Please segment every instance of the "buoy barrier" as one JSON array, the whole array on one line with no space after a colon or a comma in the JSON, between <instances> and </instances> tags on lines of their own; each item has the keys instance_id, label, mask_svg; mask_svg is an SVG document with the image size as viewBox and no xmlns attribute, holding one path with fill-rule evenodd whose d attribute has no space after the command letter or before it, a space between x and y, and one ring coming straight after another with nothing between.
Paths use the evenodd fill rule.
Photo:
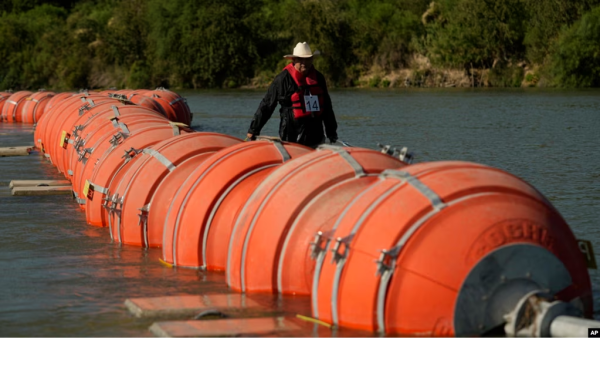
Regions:
<instances>
[{"instance_id":1,"label":"buoy barrier","mask_svg":"<svg viewBox=\"0 0 600 370\"><path fill-rule=\"evenodd\" d=\"M212 153L240 142L242 140L227 135L214 133L192 133L188 135L178 136L158 143L151 148L144 149L141 154L128 167L119 182L114 188L110 186L108 195L113 197L109 206L109 223L111 223L111 237L120 243L137 246L143 246L146 232L145 212L151 207L150 201L161 180L170 172L175 170L183 161L193 156L205 153Z\"/></svg>"},{"instance_id":2,"label":"buoy barrier","mask_svg":"<svg viewBox=\"0 0 600 370\"><path fill-rule=\"evenodd\" d=\"M46 131L44 142L44 148L49 159L58 169L61 173L65 173L62 165L64 149L71 138L70 136L73 130L73 125L77 118L83 116L84 120L96 118L88 112L98 105L113 103L113 99L102 97L98 95L81 96L79 102L75 99L62 113L57 116ZM100 110L105 109L103 106Z\"/></svg>"},{"instance_id":3,"label":"buoy barrier","mask_svg":"<svg viewBox=\"0 0 600 370\"><path fill-rule=\"evenodd\" d=\"M236 216L249 196L266 176L283 163L309 153L313 149L300 145L283 142L270 138L262 137L255 141L245 142L220 150L195 169L178 189L170 203L160 205L162 213L166 209L164 222L161 230L161 219L151 212L149 216L149 239L151 245L162 243L164 261L172 265L193 268L205 267L209 270L225 271L227 256L227 247Z\"/></svg>"},{"instance_id":4,"label":"buoy barrier","mask_svg":"<svg viewBox=\"0 0 600 370\"><path fill-rule=\"evenodd\" d=\"M186 134L186 131L181 132L181 128L177 126L165 126L158 126L144 127L121 140L116 141L110 149L104 152L93 167L85 166L80 175L78 189L86 189L80 194L83 198L78 202L86 202L85 210L87 223L96 226L108 226L108 215L106 207L112 194L107 193L110 187L114 188L126 170L126 166L147 148L157 143L181 134Z\"/></svg>"},{"instance_id":5,"label":"buoy barrier","mask_svg":"<svg viewBox=\"0 0 600 370\"><path fill-rule=\"evenodd\" d=\"M593 314L591 285L585 262L570 228L549 201L532 186L505 171L474 163L451 161L409 165L410 153L383 146L381 152L355 147L321 146L316 150L266 137L249 143L223 134L193 132L184 124L192 119L184 98L165 89L57 94L46 98L46 109L35 128L34 141L71 182L79 204L85 209L88 224L109 227L110 236L119 243L148 247L163 247L162 261L172 266L224 271L226 283L236 291L310 295L313 320L326 325L404 336L485 336L503 330L507 336L578 336L595 321L583 319ZM29 92L19 92L6 97L3 115L8 101L25 102ZM22 110L27 118L32 115L29 105Z\"/></svg>"},{"instance_id":6,"label":"buoy barrier","mask_svg":"<svg viewBox=\"0 0 600 370\"><path fill-rule=\"evenodd\" d=\"M37 123L43 114L46 107L51 98L54 97L55 93L47 91L41 91L30 95L32 96L27 97L25 102L22 106L22 110L21 115L23 123Z\"/></svg>"},{"instance_id":7,"label":"buoy barrier","mask_svg":"<svg viewBox=\"0 0 600 370\"><path fill-rule=\"evenodd\" d=\"M21 108L26 98L32 95L32 92L28 91L18 91L9 96L7 100L5 101L2 109L1 116L3 122L12 123L18 123L22 122L22 113Z\"/></svg>"},{"instance_id":8,"label":"buoy barrier","mask_svg":"<svg viewBox=\"0 0 600 370\"><path fill-rule=\"evenodd\" d=\"M42 149L42 139L44 128L43 130L38 128L43 117L49 116L48 112L52 111L54 107L64 100L74 95L74 93L70 92L63 92L54 95L48 102L44 109L44 113L36 123L34 131L34 144L38 149Z\"/></svg>"},{"instance_id":9,"label":"buoy barrier","mask_svg":"<svg viewBox=\"0 0 600 370\"><path fill-rule=\"evenodd\" d=\"M57 144L58 150L56 154L56 164L61 172L66 172L70 163L69 159L76 156L78 160L86 162L92 152L99 152L97 148L100 144L105 143L101 150L105 150L110 143L111 137L118 134L121 136L126 135L138 124L160 124L167 125L168 121L158 113L150 109L133 105L121 105L115 100L99 107L97 112L89 113L90 117L70 125L66 125L61 128L62 132ZM70 169L75 172L75 168Z\"/></svg>"},{"instance_id":10,"label":"buoy barrier","mask_svg":"<svg viewBox=\"0 0 600 370\"><path fill-rule=\"evenodd\" d=\"M338 326L398 335L464 336L481 335L501 324L502 317L489 318L485 307L503 288L525 279L525 288L537 287L548 290L562 300L580 300L587 315L591 314L591 287L585 264L573 234L559 214L540 193L523 181L503 171L477 164L460 162L435 162L412 165L400 170L390 170L383 172L378 181L357 196L338 217L332 229L322 231L327 237L317 241L312 298L313 317Z\"/></svg>"},{"instance_id":11,"label":"buoy barrier","mask_svg":"<svg viewBox=\"0 0 600 370\"><path fill-rule=\"evenodd\" d=\"M161 126L170 128L165 118L153 117L140 117L133 115L129 118L125 117L119 121L119 125L115 125L112 129L108 125L97 129L89 135L89 139L86 144L80 146L77 151L73 150L70 165L72 176L74 195L84 201L86 197L78 194L85 184L81 180L89 178L105 152L119 146L127 137L136 135L145 128L156 126ZM85 209L85 201L79 202Z\"/></svg>"},{"instance_id":12,"label":"buoy barrier","mask_svg":"<svg viewBox=\"0 0 600 370\"><path fill-rule=\"evenodd\" d=\"M143 95L143 91L135 90L134 92L130 93L127 97L128 100L135 104L139 106L145 107L156 111L165 117L167 117L167 114L162 106L156 100L149 96ZM191 124L188 121L187 125Z\"/></svg>"},{"instance_id":13,"label":"buoy barrier","mask_svg":"<svg viewBox=\"0 0 600 370\"><path fill-rule=\"evenodd\" d=\"M316 151L286 163L271 173L257 188L245 204L235 223L228 248L227 274L227 284L235 290L245 292L277 292L277 277L286 271L278 271L279 262L283 249L286 233L292 226L297 216L308 203L326 189L346 179L379 173L386 169L403 167L403 163L395 158L377 151L361 148L341 148L337 146L321 145ZM305 279L305 276L296 276L291 279ZM306 263L303 258L293 263Z\"/></svg>"},{"instance_id":14,"label":"buoy barrier","mask_svg":"<svg viewBox=\"0 0 600 370\"><path fill-rule=\"evenodd\" d=\"M12 92L5 91L1 91L0 94L0 122L3 122L3 118L2 114L3 108L5 103L12 94Z\"/></svg>"},{"instance_id":15,"label":"buoy barrier","mask_svg":"<svg viewBox=\"0 0 600 370\"><path fill-rule=\"evenodd\" d=\"M74 111L84 113L86 109L90 104L86 99L90 98L90 94L85 93L71 95L55 103L57 104L49 109L47 105L45 114L41 117L40 121L36 124L34 134L34 141L39 147L47 159L52 162L50 153L58 144L56 138L53 144L51 140L57 130L59 125L63 124L68 115ZM98 104L102 101L108 101L110 98L98 96L94 96L94 104ZM52 103L53 98L48 104Z\"/></svg>"},{"instance_id":16,"label":"buoy barrier","mask_svg":"<svg viewBox=\"0 0 600 370\"><path fill-rule=\"evenodd\" d=\"M169 120L183 123L189 125L191 124L192 118L189 107L185 98L176 93L163 88L160 88L155 90L143 92L142 94L151 97L162 106Z\"/></svg>"}]
</instances>

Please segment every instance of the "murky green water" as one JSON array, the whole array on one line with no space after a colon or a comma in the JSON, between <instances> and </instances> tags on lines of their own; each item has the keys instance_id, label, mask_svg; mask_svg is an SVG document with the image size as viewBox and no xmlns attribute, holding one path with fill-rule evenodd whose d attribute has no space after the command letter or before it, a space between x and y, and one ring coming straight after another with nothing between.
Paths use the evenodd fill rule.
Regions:
<instances>
[{"instance_id":1,"label":"murky green water","mask_svg":"<svg viewBox=\"0 0 600 370\"><path fill-rule=\"evenodd\" d=\"M600 160L600 90L553 91L527 90L412 90L390 91L342 90L333 92L332 97L339 124L338 137L356 146L375 148L377 143L407 146L415 152L417 161L443 160L447 159L473 161L501 168L521 177L536 187L552 201L579 238L591 240L600 252ZM88 226L84 215L69 196L11 197L7 184L14 179L63 178L54 167L38 156L0 158L0 337L28 336L151 336L147 329L152 322L132 318L123 306L124 299L133 297L220 292L228 291L221 275L182 269L174 270L159 264L159 250L144 252L136 248L119 247L111 242L107 230ZM243 137L264 91L182 91L194 115L194 126L198 129ZM30 125L0 124L0 147L33 144L33 134ZM592 270L596 313L600 311L600 277ZM278 116L277 110L263 131L265 135L277 136Z\"/></svg>"}]
</instances>

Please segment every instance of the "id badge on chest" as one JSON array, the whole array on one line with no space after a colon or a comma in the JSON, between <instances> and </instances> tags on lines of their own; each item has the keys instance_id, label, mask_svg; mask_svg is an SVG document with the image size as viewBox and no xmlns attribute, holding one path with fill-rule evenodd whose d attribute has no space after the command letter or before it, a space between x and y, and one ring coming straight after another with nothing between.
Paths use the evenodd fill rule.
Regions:
<instances>
[{"instance_id":1,"label":"id badge on chest","mask_svg":"<svg viewBox=\"0 0 600 370\"><path fill-rule=\"evenodd\" d=\"M304 96L306 111L309 112L318 112L320 111L320 107L319 103L318 96L314 95L306 95Z\"/></svg>"}]
</instances>

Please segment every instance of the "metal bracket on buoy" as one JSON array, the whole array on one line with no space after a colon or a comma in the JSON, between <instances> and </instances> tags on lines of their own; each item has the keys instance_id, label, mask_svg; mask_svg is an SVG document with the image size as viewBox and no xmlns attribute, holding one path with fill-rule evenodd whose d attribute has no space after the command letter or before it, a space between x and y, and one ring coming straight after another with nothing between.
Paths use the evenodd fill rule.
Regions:
<instances>
[{"instance_id":1,"label":"metal bracket on buoy","mask_svg":"<svg viewBox=\"0 0 600 370\"><path fill-rule=\"evenodd\" d=\"M323 231L318 231L315 235L315 237L314 241L309 243L311 255L311 259L316 259L318 255L324 251L324 250L325 249L320 247L323 235Z\"/></svg>"},{"instance_id":2,"label":"metal bracket on buoy","mask_svg":"<svg viewBox=\"0 0 600 370\"><path fill-rule=\"evenodd\" d=\"M126 134L122 132L119 132L112 136L112 137L109 141L110 144L114 147L115 147L121 144L126 138Z\"/></svg>"},{"instance_id":3,"label":"metal bracket on buoy","mask_svg":"<svg viewBox=\"0 0 600 370\"><path fill-rule=\"evenodd\" d=\"M383 145L377 142L377 144L381 149L381 153L387 154L393 157L398 157L402 161L408 164L412 163L414 159L414 153L408 151L408 147L404 147L400 150L390 145Z\"/></svg>"},{"instance_id":4,"label":"metal bracket on buoy","mask_svg":"<svg viewBox=\"0 0 600 370\"><path fill-rule=\"evenodd\" d=\"M395 266L397 254L397 249L392 249L390 250L382 249L379 258L375 261L378 266L376 272L376 276L381 276L384 272L394 270Z\"/></svg>"},{"instance_id":5,"label":"metal bracket on buoy","mask_svg":"<svg viewBox=\"0 0 600 370\"><path fill-rule=\"evenodd\" d=\"M332 255L331 263L339 264L341 261L345 261L349 254L350 244L351 239L352 241L353 235L351 235L344 238L338 237L331 251ZM340 249L343 245L343 248L340 253Z\"/></svg>"},{"instance_id":6,"label":"metal bracket on buoy","mask_svg":"<svg viewBox=\"0 0 600 370\"><path fill-rule=\"evenodd\" d=\"M86 105L81 106L78 111L79 116L81 116L83 115L85 111L87 111L91 110L91 108L89 104L84 104Z\"/></svg>"},{"instance_id":7,"label":"metal bracket on buoy","mask_svg":"<svg viewBox=\"0 0 600 370\"><path fill-rule=\"evenodd\" d=\"M136 156L137 155L143 152L143 148L139 150L132 147L128 150L124 150L125 154L120 158L124 158L125 160L124 162L126 163Z\"/></svg>"},{"instance_id":8,"label":"metal bracket on buoy","mask_svg":"<svg viewBox=\"0 0 600 370\"><path fill-rule=\"evenodd\" d=\"M149 247L148 236L148 224L147 224L150 206L150 203L145 205L142 208L138 209L140 212L138 215L139 219L138 224L138 226L142 225L143 234L144 248L148 248Z\"/></svg>"},{"instance_id":9,"label":"metal bracket on buoy","mask_svg":"<svg viewBox=\"0 0 600 370\"><path fill-rule=\"evenodd\" d=\"M94 150L93 148L86 148L79 152L78 159L78 161L82 162L84 165L86 164L89 157L87 157L87 154L92 154Z\"/></svg>"}]
</instances>

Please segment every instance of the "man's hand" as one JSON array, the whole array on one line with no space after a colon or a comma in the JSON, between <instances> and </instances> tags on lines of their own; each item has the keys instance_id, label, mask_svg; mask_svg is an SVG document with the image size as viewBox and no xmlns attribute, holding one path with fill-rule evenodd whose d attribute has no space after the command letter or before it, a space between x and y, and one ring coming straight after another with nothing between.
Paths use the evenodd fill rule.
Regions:
<instances>
[{"instance_id":1,"label":"man's hand","mask_svg":"<svg viewBox=\"0 0 600 370\"><path fill-rule=\"evenodd\" d=\"M253 134L249 133L247 133L247 136L245 140L243 141L251 141L255 140L255 138Z\"/></svg>"},{"instance_id":2,"label":"man's hand","mask_svg":"<svg viewBox=\"0 0 600 370\"><path fill-rule=\"evenodd\" d=\"M330 143L331 144L332 144L336 143L337 139L338 138L331 138L329 139Z\"/></svg>"}]
</instances>

